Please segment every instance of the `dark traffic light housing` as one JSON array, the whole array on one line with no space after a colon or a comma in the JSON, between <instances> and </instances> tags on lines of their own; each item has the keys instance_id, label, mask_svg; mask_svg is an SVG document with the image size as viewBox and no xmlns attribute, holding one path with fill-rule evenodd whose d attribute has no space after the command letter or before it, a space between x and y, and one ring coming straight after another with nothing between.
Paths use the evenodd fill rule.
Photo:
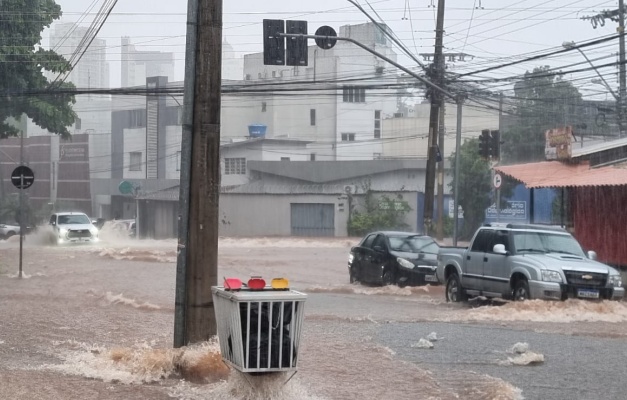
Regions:
<instances>
[{"instance_id":1,"label":"dark traffic light housing","mask_svg":"<svg viewBox=\"0 0 627 400\"><path fill-rule=\"evenodd\" d=\"M285 34L292 34L307 35L307 21L287 21L287 25L285 20L277 20L263 19L264 65L308 66L308 53L307 38L303 37L287 37L287 53L286 50L286 39Z\"/></svg>"},{"instance_id":2,"label":"dark traffic light housing","mask_svg":"<svg viewBox=\"0 0 627 400\"><path fill-rule=\"evenodd\" d=\"M494 161L500 160L500 131L498 130L492 130L491 132L490 143L490 151L489 153L491 157Z\"/></svg>"},{"instance_id":3,"label":"dark traffic light housing","mask_svg":"<svg viewBox=\"0 0 627 400\"><path fill-rule=\"evenodd\" d=\"M481 131L482 132L479 138L479 153L481 157L485 159L489 159L490 155L490 144L491 140L490 131L486 129Z\"/></svg>"},{"instance_id":4,"label":"dark traffic light housing","mask_svg":"<svg viewBox=\"0 0 627 400\"><path fill-rule=\"evenodd\" d=\"M496 161L500 159L500 130L492 130L484 129L479 137L479 153L482 158L491 160Z\"/></svg>"}]
</instances>

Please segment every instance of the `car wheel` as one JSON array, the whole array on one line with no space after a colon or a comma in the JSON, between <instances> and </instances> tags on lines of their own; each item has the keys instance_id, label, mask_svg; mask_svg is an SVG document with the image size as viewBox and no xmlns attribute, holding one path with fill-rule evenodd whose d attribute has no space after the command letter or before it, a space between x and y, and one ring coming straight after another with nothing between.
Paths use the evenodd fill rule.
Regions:
<instances>
[{"instance_id":1,"label":"car wheel","mask_svg":"<svg viewBox=\"0 0 627 400\"><path fill-rule=\"evenodd\" d=\"M382 274L381 280L382 284L382 286L388 286L394 284L394 279L393 272L389 269L385 269Z\"/></svg>"},{"instance_id":2,"label":"car wheel","mask_svg":"<svg viewBox=\"0 0 627 400\"><path fill-rule=\"evenodd\" d=\"M514 301L520 301L529 300L530 298L529 287L528 283L526 279L521 279L516 282L514 289Z\"/></svg>"},{"instance_id":3,"label":"car wheel","mask_svg":"<svg viewBox=\"0 0 627 400\"><path fill-rule=\"evenodd\" d=\"M465 295L463 291L459 277L457 273L452 273L449 277L446 282L446 302L460 302L466 300Z\"/></svg>"},{"instance_id":4,"label":"car wheel","mask_svg":"<svg viewBox=\"0 0 627 400\"><path fill-rule=\"evenodd\" d=\"M7 239L15 235L16 233L13 231L9 231L6 235L6 237Z\"/></svg>"}]
</instances>

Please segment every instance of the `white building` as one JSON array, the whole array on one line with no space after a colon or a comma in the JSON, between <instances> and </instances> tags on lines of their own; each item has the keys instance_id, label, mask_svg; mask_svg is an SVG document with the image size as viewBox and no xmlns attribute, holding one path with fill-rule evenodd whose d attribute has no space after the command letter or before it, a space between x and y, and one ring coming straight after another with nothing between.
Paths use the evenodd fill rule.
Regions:
<instances>
[{"instance_id":1,"label":"white building","mask_svg":"<svg viewBox=\"0 0 627 400\"><path fill-rule=\"evenodd\" d=\"M71 82L79 89L109 89L109 64L106 60L106 40L95 38L87 50L76 64L65 80L67 82ZM69 128L71 134L94 133L109 133L111 128L111 102L109 96L101 95L84 94L75 96L76 103L72 106L77 115L77 119L74 125ZM80 27L72 23L60 23L53 26L50 38L50 48L71 62L73 54L78 51L82 41L87 33L87 28ZM30 119L24 116L23 128L28 136L39 136L52 134L57 132L52 133L38 126ZM59 75L46 71L47 78L53 82Z\"/></svg>"},{"instance_id":2,"label":"white building","mask_svg":"<svg viewBox=\"0 0 627 400\"><path fill-rule=\"evenodd\" d=\"M233 47L224 39L222 46L222 80L243 80L243 58L238 56Z\"/></svg>"},{"instance_id":3,"label":"white building","mask_svg":"<svg viewBox=\"0 0 627 400\"><path fill-rule=\"evenodd\" d=\"M262 52L244 56L244 83L254 94L240 97L237 101L238 117L232 120L224 119L223 137L236 139L246 136L249 124L261 124L267 127L266 136L270 138L288 138L314 141L319 155L337 160L365 160L379 158L384 150L381 132L382 120L393 115L397 108L397 93L386 86L397 83L398 71L394 68L368 52L351 43L339 41L332 50L324 50L314 46L309 46L308 67L274 66L264 65ZM352 38L393 60L397 57L383 32L372 23L340 27L340 36ZM273 90L268 84L275 84L288 91Z\"/></svg>"},{"instance_id":4,"label":"white building","mask_svg":"<svg viewBox=\"0 0 627 400\"><path fill-rule=\"evenodd\" d=\"M169 81L174 81L174 54L170 52L148 51L142 51L138 50L132 45L129 37L121 37L121 87L125 87L142 86L146 84L146 77L167 76Z\"/></svg>"},{"instance_id":5,"label":"white building","mask_svg":"<svg viewBox=\"0 0 627 400\"><path fill-rule=\"evenodd\" d=\"M428 146L430 107L430 103L423 103L407 108L407 115L398 116L394 118L384 120L382 126L382 136L384 141L382 158L392 158L390 159L405 158L413 159L418 158L426 159L428 155ZM478 138L482 130L486 129L493 130L499 129L499 111L474 103L469 99L462 108L462 139ZM455 150L457 119L457 109L455 104L446 104L444 127L445 131L444 147L440 149L443 156L447 159Z\"/></svg>"},{"instance_id":6,"label":"white building","mask_svg":"<svg viewBox=\"0 0 627 400\"><path fill-rule=\"evenodd\" d=\"M107 43L104 39L95 38L82 56L69 75L67 81L72 82L78 88L84 89L95 88L109 88L109 64L106 60L106 51ZM73 23L59 23L54 25L50 37L50 48L67 59L66 60L71 61L72 55L76 52L84 38L88 33L88 28L78 26ZM54 80L55 76L51 76Z\"/></svg>"}]
</instances>

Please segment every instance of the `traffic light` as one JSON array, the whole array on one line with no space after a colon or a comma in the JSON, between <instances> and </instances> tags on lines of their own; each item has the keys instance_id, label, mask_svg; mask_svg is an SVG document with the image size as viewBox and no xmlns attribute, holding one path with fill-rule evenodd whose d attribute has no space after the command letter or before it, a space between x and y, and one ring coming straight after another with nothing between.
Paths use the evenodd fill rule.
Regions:
<instances>
[{"instance_id":1,"label":"traffic light","mask_svg":"<svg viewBox=\"0 0 627 400\"><path fill-rule=\"evenodd\" d=\"M277 20L263 19L263 33L264 55L264 65L285 65L285 37L278 35L285 33L285 24L284 20Z\"/></svg>"},{"instance_id":2,"label":"traffic light","mask_svg":"<svg viewBox=\"0 0 627 400\"><path fill-rule=\"evenodd\" d=\"M491 140L490 131L486 129L481 131L482 132L479 138L479 153L481 157L485 159L489 159L490 155L490 144Z\"/></svg>"},{"instance_id":3,"label":"traffic light","mask_svg":"<svg viewBox=\"0 0 627 400\"><path fill-rule=\"evenodd\" d=\"M286 65L291 66L308 66L308 39L303 37L291 37L287 39ZM298 34L307 35L307 21L296 21L288 20L286 23L286 34Z\"/></svg>"},{"instance_id":4,"label":"traffic light","mask_svg":"<svg viewBox=\"0 0 627 400\"><path fill-rule=\"evenodd\" d=\"M308 66L308 39L304 37L287 37L287 52L286 49L286 39L285 34L307 35L307 21L291 21L263 19L264 65Z\"/></svg>"},{"instance_id":5,"label":"traffic light","mask_svg":"<svg viewBox=\"0 0 627 400\"><path fill-rule=\"evenodd\" d=\"M489 153L492 159L492 160L497 161L495 160L500 160L500 131L498 130L492 130L491 132L490 143L490 149Z\"/></svg>"}]
</instances>

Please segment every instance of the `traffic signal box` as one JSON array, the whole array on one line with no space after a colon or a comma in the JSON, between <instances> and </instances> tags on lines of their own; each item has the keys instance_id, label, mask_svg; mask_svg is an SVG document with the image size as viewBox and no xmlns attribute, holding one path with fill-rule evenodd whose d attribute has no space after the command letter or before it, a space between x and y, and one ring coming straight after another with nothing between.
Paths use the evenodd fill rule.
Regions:
<instances>
[{"instance_id":1,"label":"traffic signal box","mask_svg":"<svg viewBox=\"0 0 627 400\"><path fill-rule=\"evenodd\" d=\"M490 159L495 161L500 159L500 130L492 130L484 129L479 137L479 153L482 158L486 159Z\"/></svg>"}]
</instances>

